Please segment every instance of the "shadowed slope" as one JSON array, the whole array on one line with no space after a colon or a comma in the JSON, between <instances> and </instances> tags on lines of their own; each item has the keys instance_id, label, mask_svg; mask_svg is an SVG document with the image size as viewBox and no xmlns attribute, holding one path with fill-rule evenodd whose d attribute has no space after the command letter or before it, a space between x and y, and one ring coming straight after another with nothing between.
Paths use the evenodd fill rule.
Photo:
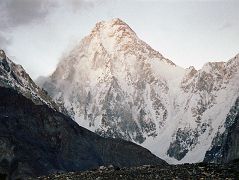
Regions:
<instances>
[{"instance_id":1,"label":"shadowed slope","mask_svg":"<svg viewBox=\"0 0 239 180\"><path fill-rule=\"evenodd\" d=\"M145 149L133 143L115 139L105 139L79 126L69 118L45 105L36 105L33 102L12 89L0 87L0 162L0 173L5 174L13 179L22 178L29 176L37 176L57 172L78 171L96 167L102 165L107 165L111 164L122 167L125 166L135 166L145 164L167 164L155 156Z\"/></svg>"}]
</instances>

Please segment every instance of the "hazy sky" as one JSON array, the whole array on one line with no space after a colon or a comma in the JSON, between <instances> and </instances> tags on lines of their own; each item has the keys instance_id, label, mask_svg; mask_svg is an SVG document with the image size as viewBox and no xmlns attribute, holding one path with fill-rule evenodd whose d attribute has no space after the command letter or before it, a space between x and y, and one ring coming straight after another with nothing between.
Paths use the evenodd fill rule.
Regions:
<instances>
[{"instance_id":1,"label":"hazy sky","mask_svg":"<svg viewBox=\"0 0 239 180\"><path fill-rule=\"evenodd\" d=\"M211 0L193 0L191 1L181 0L97 0L0 0L0 48L4 49L12 60L22 65L33 78L43 75L47 75L53 72L62 54L65 53L85 36L90 33L91 30L98 21L105 20L109 20L117 17L123 20L136 32L139 37L172 61L183 67L187 67L192 65L200 69L204 63L210 61L225 61L239 53L239 0L232 1L228 0L223 1Z\"/></svg>"}]
</instances>

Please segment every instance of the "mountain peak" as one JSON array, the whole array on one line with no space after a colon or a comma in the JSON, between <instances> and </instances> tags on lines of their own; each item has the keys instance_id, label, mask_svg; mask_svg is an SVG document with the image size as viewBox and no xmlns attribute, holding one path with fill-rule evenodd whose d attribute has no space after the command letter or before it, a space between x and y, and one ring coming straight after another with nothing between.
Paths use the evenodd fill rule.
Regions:
<instances>
[{"instance_id":1,"label":"mountain peak","mask_svg":"<svg viewBox=\"0 0 239 180\"><path fill-rule=\"evenodd\" d=\"M186 69L179 67L152 48L138 37L125 22L117 18L109 21L104 21L97 23L91 34L86 37L66 56L62 60L55 71L51 76L41 83L43 88L47 90L54 99L64 105L72 118L81 125L103 136L109 137L120 138L143 144L161 157L167 158L168 161L181 163L202 161L205 153L218 129L222 126L231 105L238 96L238 77L236 65L237 59L233 60L230 64L226 65L222 62L214 63L209 63L201 70L197 70L193 67ZM201 149L199 148L202 143L208 147ZM229 92L232 96L228 96Z\"/></svg>"},{"instance_id":2,"label":"mountain peak","mask_svg":"<svg viewBox=\"0 0 239 180\"><path fill-rule=\"evenodd\" d=\"M56 103L49 97L45 91L38 87L30 77L25 71L23 67L20 65L16 64L8 58L4 51L5 50L0 49L0 87L3 87L16 90L17 91L21 94L27 98L32 100L33 103L38 104L45 104L49 106L51 108L55 110L64 111L64 108L60 109Z\"/></svg>"},{"instance_id":3,"label":"mountain peak","mask_svg":"<svg viewBox=\"0 0 239 180\"><path fill-rule=\"evenodd\" d=\"M96 24L92 31L91 36L93 36L97 34L100 34L104 36L104 38L119 37L117 38L124 37L135 37L136 35L136 33L130 28L128 24L125 23L125 22L118 18L114 18L114 19L107 21L103 21L96 23Z\"/></svg>"},{"instance_id":4,"label":"mountain peak","mask_svg":"<svg viewBox=\"0 0 239 180\"><path fill-rule=\"evenodd\" d=\"M161 54L160 53L156 51L146 43L139 38L136 33L132 30L128 24L127 24L122 20L118 18L115 18L108 21L103 21L96 23L95 27L94 27L89 36L85 37L82 41L80 47L82 48L91 44L93 46L97 46L94 49L97 47L100 47L105 51L112 55L120 52L124 52L121 54L133 54L139 56L140 54L151 58L156 58L161 59L163 58ZM173 65L174 63L166 59L164 60Z\"/></svg>"},{"instance_id":5,"label":"mountain peak","mask_svg":"<svg viewBox=\"0 0 239 180\"><path fill-rule=\"evenodd\" d=\"M236 55L234 58L239 58L239 53L237 54Z\"/></svg>"},{"instance_id":6,"label":"mountain peak","mask_svg":"<svg viewBox=\"0 0 239 180\"><path fill-rule=\"evenodd\" d=\"M104 26L107 27L105 26L109 27L122 26L128 26L129 28L129 25L122 20L118 18L113 18L113 19L106 21L101 21L97 23L96 22L95 28L100 26L102 27Z\"/></svg>"},{"instance_id":7,"label":"mountain peak","mask_svg":"<svg viewBox=\"0 0 239 180\"><path fill-rule=\"evenodd\" d=\"M124 27L128 29L129 30L133 31L129 26L127 23L122 20L118 18L115 18L108 21L105 21L105 24L110 25L108 26L113 27L119 28L122 27L120 28Z\"/></svg>"},{"instance_id":8,"label":"mountain peak","mask_svg":"<svg viewBox=\"0 0 239 180\"><path fill-rule=\"evenodd\" d=\"M127 25L124 21L119 18L114 18L108 21L105 22L112 24L113 25Z\"/></svg>"},{"instance_id":9,"label":"mountain peak","mask_svg":"<svg viewBox=\"0 0 239 180\"><path fill-rule=\"evenodd\" d=\"M6 54L5 54L4 50L0 49L0 60L6 59Z\"/></svg>"}]
</instances>

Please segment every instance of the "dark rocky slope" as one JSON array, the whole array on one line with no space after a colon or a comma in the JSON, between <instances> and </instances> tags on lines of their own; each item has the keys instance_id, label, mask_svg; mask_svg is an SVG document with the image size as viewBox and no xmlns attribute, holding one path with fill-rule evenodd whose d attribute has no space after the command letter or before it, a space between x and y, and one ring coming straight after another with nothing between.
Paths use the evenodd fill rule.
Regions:
<instances>
[{"instance_id":1,"label":"dark rocky slope","mask_svg":"<svg viewBox=\"0 0 239 180\"><path fill-rule=\"evenodd\" d=\"M147 164L155 164L166 165L166 162L158 158L146 149L133 143L116 139L109 139L103 138L79 126L72 120L68 117L50 108L46 105L37 105L17 91L10 88L0 87L0 171L1 177L6 176L10 179L24 179L30 176L40 176L58 172L79 171L97 167L103 165L111 165L123 167L137 166Z\"/></svg>"}]
</instances>

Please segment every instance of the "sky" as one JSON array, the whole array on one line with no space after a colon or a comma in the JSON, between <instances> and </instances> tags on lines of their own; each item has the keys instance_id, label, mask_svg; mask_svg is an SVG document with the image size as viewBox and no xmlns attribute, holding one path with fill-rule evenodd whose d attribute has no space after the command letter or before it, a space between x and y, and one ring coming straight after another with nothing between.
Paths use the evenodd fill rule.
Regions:
<instances>
[{"instance_id":1,"label":"sky","mask_svg":"<svg viewBox=\"0 0 239 180\"><path fill-rule=\"evenodd\" d=\"M5 50L9 58L15 62L22 65L31 76L35 79L40 76L48 76L54 71L61 57L77 44L84 36L88 35L97 22L104 20L109 20L115 18L119 18L126 22L136 33L145 42L178 65L184 67L195 66L196 69L200 69L206 62L213 61L226 61L233 57L239 53L239 0L156 0L0 0L0 49Z\"/></svg>"}]
</instances>

